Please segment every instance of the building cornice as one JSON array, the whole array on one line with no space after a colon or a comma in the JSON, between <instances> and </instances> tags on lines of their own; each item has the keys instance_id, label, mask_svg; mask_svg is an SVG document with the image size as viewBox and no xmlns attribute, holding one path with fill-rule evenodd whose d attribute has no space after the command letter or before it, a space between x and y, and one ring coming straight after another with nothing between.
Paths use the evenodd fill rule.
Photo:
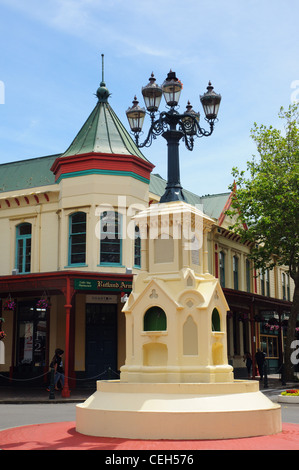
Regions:
<instances>
[{"instance_id":1,"label":"building cornice","mask_svg":"<svg viewBox=\"0 0 299 470\"><path fill-rule=\"evenodd\" d=\"M51 168L51 170L55 176L55 182L59 182L63 178L68 178L74 176L80 176L88 174L106 174L132 176L149 183L151 171L153 170L154 166L150 162L143 160L136 156L132 155L128 155L97 153L87 153L79 155L60 157L57 158Z\"/></svg>"}]
</instances>

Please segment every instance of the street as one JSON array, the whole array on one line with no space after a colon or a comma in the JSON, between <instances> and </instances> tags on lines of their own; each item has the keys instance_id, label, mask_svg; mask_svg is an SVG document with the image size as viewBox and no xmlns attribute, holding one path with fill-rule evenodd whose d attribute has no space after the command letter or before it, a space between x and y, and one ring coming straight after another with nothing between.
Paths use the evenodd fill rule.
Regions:
<instances>
[{"instance_id":1,"label":"street","mask_svg":"<svg viewBox=\"0 0 299 470\"><path fill-rule=\"evenodd\" d=\"M33 424L50 423L68 421L76 421L76 403L50 403L48 404L0 404L0 430L8 429L8 428Z\"/></svg>"},{"instance_id":2,"label":"street","mask_svg":"<svg viewBox=\"0 0 299 470\"><path fill-rule=\"evenodd\" d=\"M76 403L51 403L49 404L0 404L0 414L1 418L0 423L0 430L2 430L14 427L35 424L69 421L76 421ZM282 420L283 423L288 423L299 424L299 405L291 405L281 404Z\"/></svg>"}]
</instances>

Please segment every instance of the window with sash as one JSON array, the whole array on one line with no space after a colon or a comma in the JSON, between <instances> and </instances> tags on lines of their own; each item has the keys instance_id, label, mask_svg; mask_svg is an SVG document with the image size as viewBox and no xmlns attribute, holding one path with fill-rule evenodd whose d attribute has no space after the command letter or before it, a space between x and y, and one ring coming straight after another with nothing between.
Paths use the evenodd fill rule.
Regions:
<instances>
[{"instance_id":1,"label":"window with sash","mask_svg":"<svg viewBox=\"0 0 299 470\"><path fill-rule=\"evenodd\" d=\"M101 228L100 251L100 265L122 265L122 242L121 219L121 215L116 212L110 211L105 211L101 216Z\"/></svg>"},{"instance_id":2,"label":"window with sash","mask_svg":"<svg viewBox=\"0 0 299 470\"><path fill-rule=\"evenodd\" d=\"M23 223L16 226L16 268L19 273L29 273L31 270L31 245L32 225L29 223Z\"/></svg>"},{"instance_id":3,"label":"window with sash","mask_svg":"<svg viewBox=\"0 0 299 470\"><path fill-rule=\"evenodd\" d=\"M86 261L86 212L77 212L69 216L69 256L68 265L85 265Z\"/></svg>"}]
</instances>

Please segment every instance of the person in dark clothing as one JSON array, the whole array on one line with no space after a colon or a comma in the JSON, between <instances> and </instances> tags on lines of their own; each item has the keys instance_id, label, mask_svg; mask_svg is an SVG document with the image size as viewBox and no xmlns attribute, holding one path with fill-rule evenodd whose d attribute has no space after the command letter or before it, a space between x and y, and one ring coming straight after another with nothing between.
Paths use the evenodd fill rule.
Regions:
<instances>
[{"instance_id":1,"label":"person in dark clothing","mask_svg":"<svg viewBox=\"0 0 299 470\"><path fill-rule=\"evenodd\" d=\"M261 381L263 378L264 370L265 354L259 349L258 349L255 355L256 364L257 364L259 372L260 377Z\"/></svg>"},{"instance_id":2,"label":"person in dark clothing","mask_svg":"<svg viewBox=\"0 0 299 470\"><path fill-rule=\"evenodd\" d=\"M248 377L249 379L251 376L252 361L251 354L248 352L247 352L244 357L244 361L247 369Z\"/></svg>"},{"instance_id":3,"label":"person in dark clothing","mask_svg":"<svg viewBox=\"0 0 299 470\"><path fill-rule=\"evenodd\" d=\"M62 389L64 385L64 371L63 367L62 356L64 352L62 349L58 348L55 350L55 354L50 365L51 368L54 368L55 373L54 378L54 382L55 390L59 390L57 385L58 385L59 380L61 384Z\"/></svg>"}]
</instances>

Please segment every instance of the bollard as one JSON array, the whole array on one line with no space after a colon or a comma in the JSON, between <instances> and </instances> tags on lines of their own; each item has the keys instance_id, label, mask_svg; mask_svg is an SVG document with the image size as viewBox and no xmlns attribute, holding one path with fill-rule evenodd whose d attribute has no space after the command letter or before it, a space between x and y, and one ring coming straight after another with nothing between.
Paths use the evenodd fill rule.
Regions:
<instances>
[{"instance_id":1,"label":"bollard","mask_svg":"<svg viewBox=\"0 0 299 470\"><path fill-rule=\"evenodd\" d=\"M54 368L51 368L50 379L50 384L49 391L50 389L49 397L50 401L51 399L55 399L54 388Z\"/></svg>"}]
</instances>

